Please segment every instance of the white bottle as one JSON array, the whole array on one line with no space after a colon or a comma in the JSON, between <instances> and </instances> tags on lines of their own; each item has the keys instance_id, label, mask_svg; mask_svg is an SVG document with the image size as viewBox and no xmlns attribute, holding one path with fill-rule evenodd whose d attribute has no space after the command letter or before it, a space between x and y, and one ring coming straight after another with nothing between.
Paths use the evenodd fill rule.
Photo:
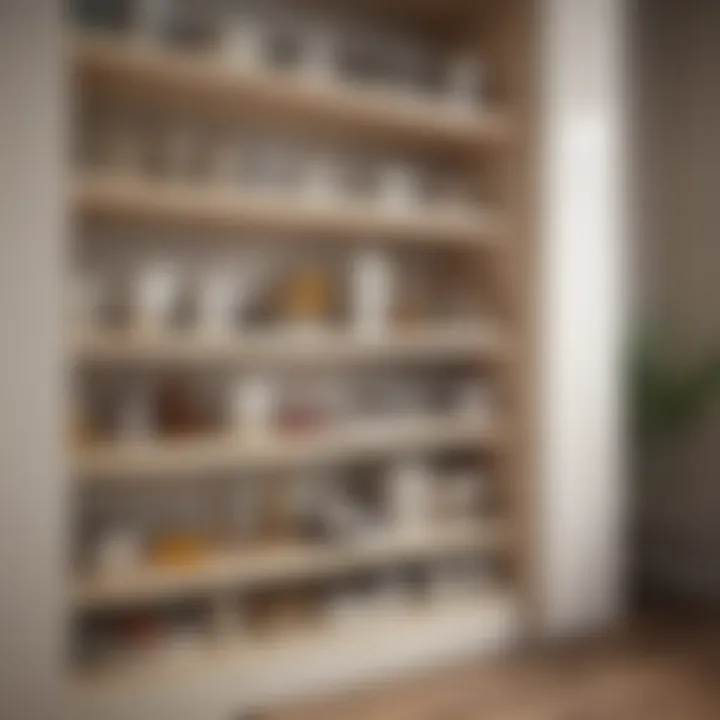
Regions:
<instances>
[{"instance_id":1,"label":"white bottle","mask_svg":"<svg viewBox=\"0 0 720 720\"><path fill-rule=\"evenodd\" d=\"M234 69L241 71L254 71L260 69L265 59L268 39L265 23L257 16L249 12L238 11L231 13L222 19L218 51L222 59Z\"/></svg>"},{"instance_id":2,"label":"white bottle","mask_svg":"<svg viewBox=\"0 0 720 720\"><path fill-rule=\"evenodd\" d=\"M356 256L352 268L351 286L353 321L356 334L368 339L379 339L386 335L389 326L393 301L393 269L386 253L375 250L368 250Z\"/></svg>"},{"instance_id":3,"label":"white bottle","mask_svg":"<svg viewBox=\"0 0 720 720\"><path fill-rule=\"evenodd\" d=\"M174 0L133 0L131 25L134 36L139 39L151 41L160 41L164 39L171 27L173 19Z\"/></svg>"},{"instance_id":4,"label":"white bottle","mask_svg":"<svg viewBox=\"0 0 720 720\"><path fill-rule=\"evenodd\" d=\"M420 532L427 529L431 509L432 477L429 469L426 464L420 461L411 459L402 461L396 464L389 473L387 490L388 494L388 512L391 528L400 533L411 533Z\"/></svg>"},{"instance_id":5,"label":"white bottle","mask_svg":"<svg viewBox=\"0 0 720 720\"><path fill-rule=\"evenodd\" d=\"M98 540L95 548L93 564L96 573L103 576L113 577L132 572L141 564L142 556L142 542L138 533L128 528L119 528L108 531Z\"/></svg>"},{"instance_id":6,"label":"white bottle","mask_svg":"<svg viewBox=\"0 0 720 720\"><path fill-rule=\"evenodd\" d=\"M250 437L262 437L271 432L275 421L276 395L273 383L267 378L259 376L251 376L237 379L231 390L231 422L234 429Z\"/></svg>"},{"instance_id":7,"label":"white bottle","mask_svg":"<svg viewBox=\"0 0 720 720\"><path fill-rule=\"evenodd\" d=\"M332 28L322 22L310 22L301 27L299 72L303 79L316 83L324 84L333 82L337 78L338 46L337 38Z\"/></svg>"},{"instance_id":8,"label":"white bottle","mask_svg":"<svg viewBox=\"0 0 720 720\"><path fill-rule=\"evenodd\" d=\"M180 279L176 268L172 263L159 261L149 263L140 267L134 278L131 302L132 306L132 315L135 327L142 331L161 331L168 328L172 323L173 315L176 310L180 292Z\"/></svg>"},{"instance_id":9,"label":"white bottle","mask_svg":"<svg viewBox=\"0 0 720 720\"><path fill-rule=\"evenodd\" d=\"M310 158L307 165L308 170L303 183L303 194L309 203L322 206L330 205L337 199L339 183L338 160L332 154L324 153Z\"/></svg>"},{"instance_id":10,"label":"white bottle","mask_svg":"<svg viewBox=\"0 0 720 720\"><path fill-rule=\"evenodd\" d=\"M229 268L211 268L205 275L198 292L197 305L197 319L201 331L213 336L222 336L230 333L235 329L236 317L240 295L240 286L241 278Z\"/></svg>"},{"instance_id":11,"label":"white bottle","mask_svg":"<svg viewBox=\"0 0 720 720\"><path fill-rule=\"evenodd\" d=\"M115 430L118 437L124 440L133 441L143 440L152 437L155 431L155 418L153 404L152 388L146 384L124 391L120 399L116 419Z\"/></svg>"},{"instance_id":12,"label":"white bottle","mask_svg":"<svg viewBox=\"0 0 720 720\"><path fill-rule=\"evenodd\" d=\"M447 82L447 91L451 106L463 113L471 113L476 112L481 101L482 87L482 70L476 58L469 55L461 55L452 59L448 67Z\"/></svg>"},{"instance_id":13,"label":"white bottle","mask_svg":"<svg viewBox=\"0 0 720 720\"><path fill-rule=\"evenodd\" d=\"M420 203L421 198L419 172L417 168L408 163L400 162L389 163L382 171L379 190L381 207L387 212L393 214L405 215L416 211Z\"/></svg>"}]
</instances>

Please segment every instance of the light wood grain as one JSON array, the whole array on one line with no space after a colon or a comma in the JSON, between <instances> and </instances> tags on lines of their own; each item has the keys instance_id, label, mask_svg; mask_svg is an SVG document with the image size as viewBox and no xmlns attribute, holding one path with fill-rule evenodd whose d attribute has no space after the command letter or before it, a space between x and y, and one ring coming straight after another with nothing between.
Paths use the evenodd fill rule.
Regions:
<instances>
[{"instance_id":1,"label":"light wood grain","mask_svg":"<svg viewBox=\"0 0 720 720\"><path fill-rule=\"evenodd\" d=\"M86 328L77 330L73 335L73 356L79 363L90 365L158 365L166 366L248 364L259 365L354 364L400 360L417 362L445 360L460 360L480 357L494 361L507 359L509 352L507 337L491 323L455 325L450 324L398 330L384 338L365 338L351 332L330 330L307 337L280 332L221 334L210 334L199 331L156 333L129 332Z\"/></svg>"},{"instance_id":2,"label":"light wood grain","mask_svg":"<svg viewBox=\"0 0 720 720\"><path fill-rule=\"evenodd\" d=\"M236 70L222 63L209 52L184 53L104 35L88 35L74 39L73 65L79 80L105 92L143 93L153 99L189 103L195 112L223 111L244 115L250 114L292 119L294 127L304 124L355 135L360 134L394 142L465 148L505 142L512 136L512 125L509 118L500 111L485 111L474 115L454 111L437 101L406 97L389 90L344 85L339 82L329 87L306 82L287 74L270 71L246 72Z\"/></svg>"},{"instance_id":3,"label":"light wood grain","mask_svg":"<svg viewBox=\"0 0 720 720\"><path fill-rule=\"evenodd\" d=\"M225 588L244 589L250 587L289 583L298 580L340 574L402 560L430 559L457 551L499 548L508 538L508 529L500 521L488 521L481 523L450 525L413 534L401 534L380 530L363 540L336 546L295 544L259 550L245 549L221 552L199 565L182 569L147 566L131 572L106 577L89 575L78 579L73 590L74 606L78 609L117 607L155 601L170 597L210 593Z\"/></svg>"},{"instance_id":4,"label":"light wood grain","mask_svg":"<svg viewBox=\"0 0 720 720\"><path fill-rule=\"evenodd\" d=\"M343 425L301 434L271 435L266 438L247 438L237 434L137 441L101 441L75 448L73 459L75 474L85 481L95 483L164 480L246 469L279 468L377 458L410 451L429 451L482 444L493 448L502 442L502 430L485 418L445 416L435 417L411 416L385 419L349 422Z\"/></svg>"},{"instance_id":5,"label":"light wood grain","mask_svg":"<svg viewBox=\"0 0 720 720\"><path fill-rule=\"evenodd\" d=\"M383 211L372 203L348 200L334 204L312 204L294 196L252 195L235 187L174 180L157 180L98 171L85 173L75 180L72 190L73 209L79 217L186 227L213 228L348 240L422 243L436 245L472 245L485 246L497 243L503 232L503 220L498 212L474 210L459 213L428 208L418 212L398 214Z\"/></svg>"}]
</instances>

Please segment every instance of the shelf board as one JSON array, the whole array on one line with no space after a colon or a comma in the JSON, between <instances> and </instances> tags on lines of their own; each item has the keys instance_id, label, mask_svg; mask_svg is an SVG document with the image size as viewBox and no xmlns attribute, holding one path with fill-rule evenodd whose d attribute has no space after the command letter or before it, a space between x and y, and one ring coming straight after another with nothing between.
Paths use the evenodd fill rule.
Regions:
<instances>
[{"instance_id":1,"label":"shelf board","mask_svg":"<svg viewBox=\"0 0 720 720\"><path fill-rule=\"evenodd\" d=\"M220 435L140 441L101 441L75 447L73 467L75 474L83 481L92 483L113 482L146 482L245 469L278 469L297 466L380 458L388 454L471 446L494 446L503 441L499 429L486 418L448 415L437 417L400 417L391 419L358 421L346 424L342 427L262 438L247 438L230 433Z\"/></svg>"},{"instance_id":2,"label":"shelf board","mask_svg":"<svg viewBox=\"0 0 720 720\"><path fill-rule=\"evenodd\" d=\"M469 524L457 524L419 534L405 534L377 531L363 541L342 545L290 545L283 548L243 549L232 552L218 552L217 556L196 566L180 569L149 566L130 573L109 577L81 577L75 584L73 591L73 604L76 609L106 609L154 602L176 597L186 597L228 589L236 590L325 577L401 561L433 559L456 551L499 548L508 538L507 526L498 521L486 521Z\"/></svg>"},{"instance_id":3,"label":"shelf board","mask_svg":"<svg viewBox=\"0 0 720 720\"><path fill-rule=\"evenodd\" d=\"M480 592L394 608L345 622L314 624L274 638L236 637L221 643L131 658L102 667L77 671L72 687L73 718L117 717L152 717L152 710L164 705L170 711L167 717L175 717L185 708L187 717L231 717L240 705L260 708L301 691L323 690L329 682L342 684L377 679L403 668L429 666L508 646L518 637L521 625L521 606L512 589L490 584ZM169 704L160 699L173 698Z\"/></svg>"},{"instance_id":4,"label":"shelf board","mask_svg":"<svg viewBox=\"0 0 720 720\"><path fill-rule=\"evenodd\" d=\"M75 180L72 193L73 209L82 218L145 223L169 226L210 228L349 240L441 244L482 245L494 244L503 233L503 224L497 213L476 211L461 213L426 210L414 213L385 213L370 202L346 201L330 204L315 204L290 196L249 194L235 187L174 180L156 180L110 172L88 171Z\"/></svg>"},{"instance_id":5,"label":"shelf board","mask_svg":"<svg viewBox=\"0 0 720 720\"><path fill-rule=\"evenodd\" d=\"M473 114L455 110L438 100L403 95L396 90L337 83L329 86L310 82L290 74L270 70L250 72L234 69L211 52L179 51L107 34L95 33L75 37L73 45L73 59L76 75L84 84L111 93L132 91L164 100L189 104L192 110L280 118L292 118L293 124L366 136L381 140L446 148L469 149L505 142L513 135L510 119L502 112L486 110Z\"/></svg>"},{"instance_id":6,"label":"shelf board","mask_svg":"<svg viewBox=\"0 0 720 720\"><path fill-rule=\"evenodd\" d=\"M156 365L169 366L248 364L262 365L351 364L379 361L427 361L493 359L507 358L507 342L498 328L488 323L455 325L451 323L445 326L427 326L395 331L385 338L364 338L349 331L330 330L311 334L271 332L225 335L204 333L200 331L152 333L91 329L77 330L73 335L73 355L77 362L87 365Z\"/></svg>"}]
</instances>

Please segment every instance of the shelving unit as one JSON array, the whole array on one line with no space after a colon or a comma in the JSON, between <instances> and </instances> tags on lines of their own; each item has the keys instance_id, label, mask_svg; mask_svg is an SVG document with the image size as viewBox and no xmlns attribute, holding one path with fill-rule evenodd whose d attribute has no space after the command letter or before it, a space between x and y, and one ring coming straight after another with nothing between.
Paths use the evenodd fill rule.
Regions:
<instances>
[{"instance_id":1,"label":"shelving unit","mask_svg":"<svg viewBox=\"0 0 720 720\"><path fill-rule=\"evenodd\" d=\"M354 417L302 432L274 431L258 437L231 430L139 439L103 438L71 444L70 465L78 495L107 491L133 493L149 488L170 493L189 484L214 493L215 477L263 472L254 485L266 488L277 481L272 473L388 462L397 457L460 454L493 463L493 512L473 521L445 522L415 534L383 530L361 540L330 543L283 540L262 547L218 546L209 559L179 568L148 564L114 576L93 569L77 571L69 592L73 621L190 598L208 601L211 609L246 592L337 579L399 565L429 568L447 558L476 553L504 570L472 595L408 605L353 621L351 627L307 625L303 632L267 638L216 637L178 656L163 653L129 654L121 663L78 671L74 684L80 717L99 717L109 707L141 718L140 708L198 707L199 694L212 692L216 717L228 718L238 705L421 665L512 641L527 622L532 591L528 551L531 522L525 467L531 444L527 396L532 334L528 318L531 293L528 106L529 49L519 46L527 39L529 3L516 0L503 11L493 3L447 5L452 31L441 43L480 46L498 92L474 113L460 112L431 97L413 97L381 88L339 83L317 85L284 72L234 70L209 51L187 52L98 32L72 34L69 55L74 80L83 97L110 96L140 108L145 102L232 122L276 120L313 136L343 137L389 151L441 157L477 181L481 173L499 190L489 201L461 208L429 202L411 212L391 212L364 198L312 203L296 194L257 192L222 182L157 177L108 168L77 168L68 198L80 240L78 255L97 246L92 230L116 227L163 233L165 240L181 229L183 241L194 232L194 252L210 252L215 232L239 250L254 242L267 251L290 243L294 251L317 244L345 254L367 247L406 253L447 253L460 263L481 258L485 273L476 283L492 283L493 303L478 317L399 324L376 338L335 327L307 338L271 329L218 336L194 330L71 327L68 342L77 379L96 374L142 374L314 371L373 372L394 367L468 369L491 374L504 400L494 413L416 411L376 418ZM413 16L412 4L395 3L394 24ZM418 26L431 21L418 7Z\"/></svg>"}]
</instances>

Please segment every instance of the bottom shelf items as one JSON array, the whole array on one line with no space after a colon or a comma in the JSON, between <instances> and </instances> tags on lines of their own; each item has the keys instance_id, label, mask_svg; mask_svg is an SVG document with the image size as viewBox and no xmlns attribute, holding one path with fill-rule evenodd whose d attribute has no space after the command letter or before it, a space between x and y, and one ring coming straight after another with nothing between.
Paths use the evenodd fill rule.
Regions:
<instances>
[{"instance_id":1,"label":"bottom shelf items","mask_svg":"<svg viewBox=\"0 0 720 720\"><path fill-rule=\"evenodd\" d=\"M188 572L148 572L122 583L109 582L81 587L76 614L75 663L88 667L122 665L129 659L176 655L178 650L199 649L235 640L252 641L282 636L299 628L339 627L367 617L400 616L415 609L448 600L474 598L506 577L507 558L501 547L506 539L498 528L488 528L484 534L459 528L452 532L436 533L420 538L411 537L345 549L307 546L304 550L268 551L252 557Z\"/></svg>"},{"instance_id":2,"label":"bottom shelf items","mask_svg":"<svg viewBox=\"0 0 720 720\"><path fill-rule=\"evenodd\" d=\"M176 702L191 703L209 691L213 691L212 702L218 707L241 696L248 703L259 703L328 682L369 679L397 667L427 665L481 650L501 647L513 642L520 630L520 607L515 593L499 584L488 584L481 588L420 601L377 607L375 612L356 612L341 621L327 619L290 628L285 626L280 633L245 637L228 635L225 642L201 643L178 643L164 651L126 655L112 663L78 670L75 679L75 704L89 713L128 701L124 692L130 687L138 691L135 701L141 704L172 684Z\"/></svg>"}]
</instances>

